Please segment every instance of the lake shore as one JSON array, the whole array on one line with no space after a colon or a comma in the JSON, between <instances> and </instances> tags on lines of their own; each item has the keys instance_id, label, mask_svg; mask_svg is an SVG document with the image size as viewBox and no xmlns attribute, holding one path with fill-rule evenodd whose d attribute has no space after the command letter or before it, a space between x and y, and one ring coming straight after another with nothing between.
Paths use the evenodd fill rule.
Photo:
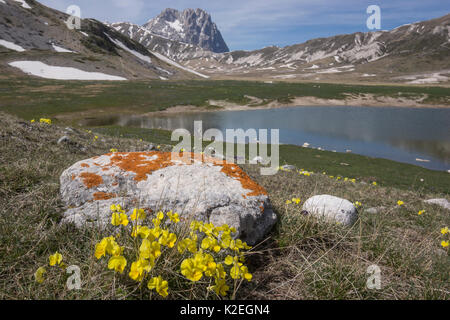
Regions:
<instances>
[{"instance_id":1,"label":"lake shore","mask_svg":"<svg viewBox=\"0 0 450 320\"><path fill-rule=\"evenodd\" d=\"M331 107L340 106L367 107L393 107L416 108L450 108L450 105L434 104L426 104L421 102L427 97L423 97L419 99L397 98L386 96L376 96L372 94L367 94L363 95L350 95L345 99L324 99L311 96L303 97L293 97L290 102L273 101L267 102L256 97L246 96L250 101L248 104L240 104L234 103L224 100L209 100L209 107L200 107L192 105L178 105L170 107L164 110L149 112L143 115L158 115L182 113L203 112L234 111L241 111L267 109L272 109L288 107L307 106L327 106Z\"/></svg>"}]
</instances>

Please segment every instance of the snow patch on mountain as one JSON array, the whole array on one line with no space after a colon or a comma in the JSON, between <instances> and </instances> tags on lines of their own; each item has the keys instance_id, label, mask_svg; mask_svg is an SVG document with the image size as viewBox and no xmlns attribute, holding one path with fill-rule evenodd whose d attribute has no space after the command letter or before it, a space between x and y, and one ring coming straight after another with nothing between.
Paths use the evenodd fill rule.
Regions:
<instances>
[{"instance_id":1,"label":"snow patch on mountain","mask_svg":"<svg viewBox=\"0 0 450 320\"><path fill-rule=\"evenodd\" d=\"M39 61L17 61L9 63L10 66L15 67L19 69L23 72L32 75L47 79L64 80L97 80L120 81L127 80L126 78L95 72L89 72L70 67L51 66Z\"/></svg>"},{"instance_id":2,"label":"snow patch on mountain","mask_svg":"<svg viewBox=\"0 0 450 320\"><path fill-rule=\"evenodd\" d=\"M105 34L112 42L122 49L130 53L139 59L147 63L151 64L152 62L151 58L140 53L136 51L129 48L120 41L112 38Z\"/></svg>"},{"instance_id":3,"label":"snow patch on mountain","mask_svg":"<svg viewBox=\"0 0 450 320\"><path fill-rule=\"evenodd\" d=\"M153 55L154 55L159 59L169 64L181 69L199 76L204 78L208 78L210 77L183 66L174 61L173 61L166 57L156 52L150 51Z\"/></svg>"},{"instance_id":4,"label":"snow patch on mountain","mask_svg":"<svg viewBox=\"0 0 450 320\"><path fill-rule=\"evenodd\" d=\"M25 0L13 0L16 2L20 3L23 8L28 9L32 9L31 6L29 6Z\"/></svg>"},{"instance_id":5,"label":"snow patch on mountain","mask_svg":"<svg viewBox=\"0 0 450 320\"><path fill-rule=\"evenodd\" d=\"M22 47L12 42L0 39L0 46L2 46L15 51L20 52L22 52L26 50Z\"/></svg>"}]
</instances>

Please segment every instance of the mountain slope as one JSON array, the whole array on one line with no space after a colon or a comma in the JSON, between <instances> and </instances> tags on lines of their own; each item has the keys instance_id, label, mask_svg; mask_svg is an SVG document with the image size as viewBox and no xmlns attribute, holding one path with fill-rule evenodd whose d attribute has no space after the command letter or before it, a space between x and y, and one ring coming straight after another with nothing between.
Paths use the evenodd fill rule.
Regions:
<instances>
[{"instance_id":1,"label":"mountain slope","mask_svg":"<svg viewBox=\"0 0 450 320\"><path fill-rule=\"evenodd\" d=\"M153 55L141 44L132 40L113 29L93 19L83 19L81 23L81 30L70 30L65 23L69 16L65 14L42 5L36 1L32 0L17 1L11 0L2 0L0 4L0 68L2 77L21 76L25 73L40 77L53 79L110 80L155 79L185 79L198 77L159 59Z\"/></svg>"},{"instance_id":2,"label":"mountain slope","mask_svg":"<svg viewBox=\"0 0 450 320\"><path fill-rule=\"evenodd\" d=\"M232 77L304 80L334 80L339 81L343 78L356 81L391 82L402 82L418 84L449 82L450 76L450 14L437 19L401 26L390 31L362 32L325 38L313 39L303 43L281 48L274 46L252 51L237 51L222 53L216 53L202 48L159 36L142 27L131 24L113 24L114 28L120 32L141 43L149 49L164 55L186 66L215 77Z\"/></svg>"}]
</instances>

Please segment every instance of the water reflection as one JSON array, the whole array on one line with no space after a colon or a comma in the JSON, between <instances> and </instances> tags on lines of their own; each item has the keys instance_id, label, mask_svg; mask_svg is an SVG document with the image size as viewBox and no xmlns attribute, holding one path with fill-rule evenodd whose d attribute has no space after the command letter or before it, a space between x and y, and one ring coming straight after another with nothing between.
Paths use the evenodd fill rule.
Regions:
<instances>
[{"instance_id":1,"label":"water reflection","mask_svg":"<svg viewBox=\"0 0 450 320\"><path fill-rule=\"evenodd\" d=\"M179 128L185 128L193 133L193 121L202 119L204 131L210 128L216 128L222 130L235 128L280 129L280 143L303 145L304 141L315 147L342 152L349 149L355 153L410 163L438 170L448 170L450 166L450 109L416 108L327 107L316 107L302 107L247 111L190 113L151 117L123 115L113 115L106 117L85 120L83 124L94 126L108 125L112 124L145 128L159 128L173 130ZM417 162L416 158L430 160L430 162Z\"/></svg>"}]
</instances>

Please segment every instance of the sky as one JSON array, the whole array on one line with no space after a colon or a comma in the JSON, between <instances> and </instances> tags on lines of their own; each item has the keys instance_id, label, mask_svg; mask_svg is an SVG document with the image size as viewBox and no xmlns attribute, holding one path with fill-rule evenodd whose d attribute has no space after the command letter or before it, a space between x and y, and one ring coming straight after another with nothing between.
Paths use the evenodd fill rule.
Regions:
<instances>
[{"instance_id":1,"label":"sky","mask_svg":"<svg viewBox=\"0 0 450 320\"><path fill-rule=\"evenodd\" d=\"M142 25L168 7L183 10L187 8L201 8L211 14L230 50L252 50L274 45L281 47L304 42L310 39L348 33L369 31L366 25L366 21L369 16L366 12L368 5L378 5L381 10L381 30L389 30L401 25L439 17L450 13L450 0L444 0L294 0L153 0L38 0L43 4L64 12L71 5L78 5L81 9L81 18L94 18L104 22L130 22Z\"/></svg>"}]
</instances>

